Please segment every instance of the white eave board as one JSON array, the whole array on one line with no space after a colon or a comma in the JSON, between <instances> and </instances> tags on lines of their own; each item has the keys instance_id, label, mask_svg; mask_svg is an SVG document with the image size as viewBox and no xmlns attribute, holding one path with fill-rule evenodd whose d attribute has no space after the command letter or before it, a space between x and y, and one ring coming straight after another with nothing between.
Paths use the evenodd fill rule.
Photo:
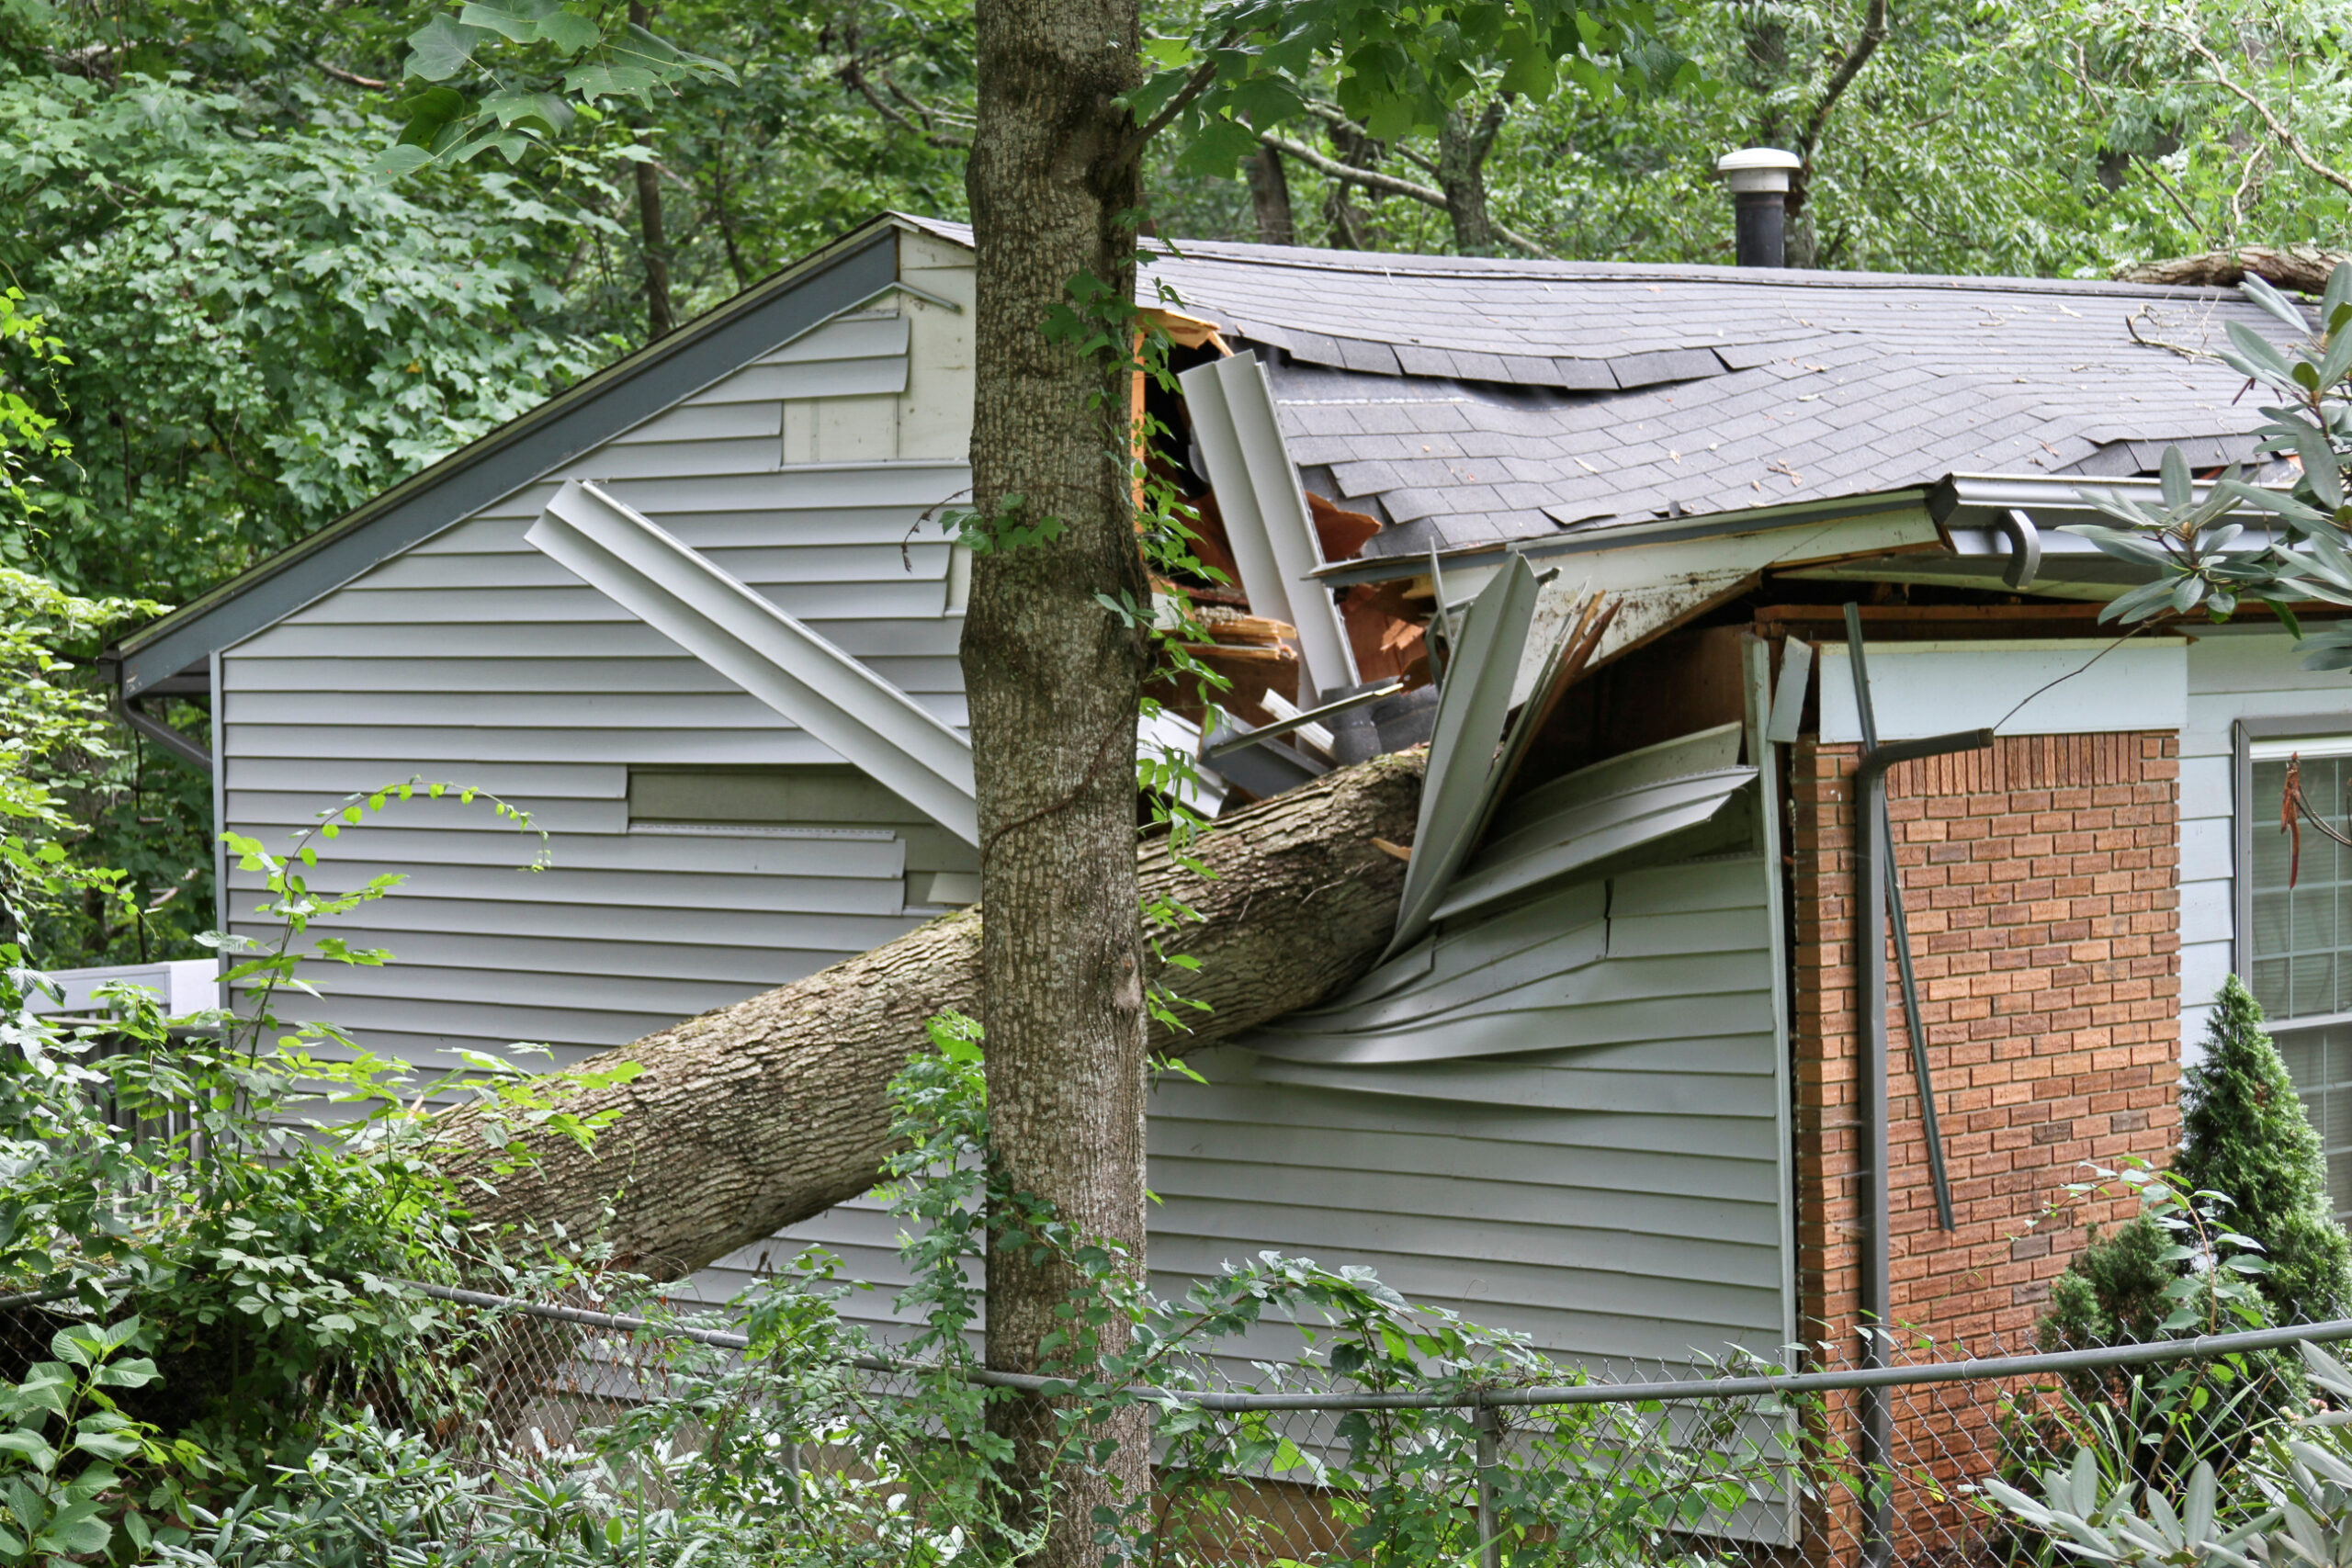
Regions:
<instances>
[{"instance_id":1,"label":"white eave board","mask_svg":"<svg viewBox=\"0 0 2352 1568\"><path fill-rule=\"evenodd\" d=\"M1295 466L1287 452L1267 375L1253 350L1195 366L1179 376L1193 432L1252 613L1296 626L1309 682L1319 692L1352 684L1358 680L1351 649L1330 589L1313 575L1325 564Z\"/></svg>"},{"instance_id":2,"label":"white eave board","mask_svg":"<svg viewBox=\"0 0 2352 1568\"><path fill-rule=\"evenodd\" d=\"M968 739L820 635L598 487L574 480L562 487L525 536L528 542L970 844L978 840L971 750Z\"/></svg>"},{"instance_id":3,"label":"white eave board","mask_svg":"<svg viewBox=\"0 0 2352 1568\"><path fill-rule=\"evenodd\" d=\"M2003 735L2102 733L2179 729L2187 720L2187 642L2143 635L2120 644L2114 637L1965 641L1866 642L1865 650L1878 733L1882 740L1914 739L1987 727ZM1820 738L1828 743L1860 740L1850 661L1843 642L1819 647Z\"/></svg>"}]
</instances>

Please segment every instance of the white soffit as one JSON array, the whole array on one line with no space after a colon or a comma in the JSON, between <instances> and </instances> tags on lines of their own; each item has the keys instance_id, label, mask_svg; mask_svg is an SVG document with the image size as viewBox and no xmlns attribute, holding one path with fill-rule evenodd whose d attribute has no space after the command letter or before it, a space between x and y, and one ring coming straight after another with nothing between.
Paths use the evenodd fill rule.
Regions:
<instances>
[{"instance_id":1,"label":"white soffit","mask_svg":"<svg viewBox=\"0 0 2352 1568\"><path fill-rule=\"evenodd\" d=\"M1351 647L1329 588L1312 576L1324 564L1307 503L1285 445L1266 374L1253 350L1203 364L1179 375L1193 432L1252 613L1295 626L1310 683L1319 692L1352 684L1358 680Z\"/></svg>"},{"instance_id":2,"label":"white soffit","mask_svg":"<svg viewBox=\"0 0 2352 1568\"><path fill-rule=\"evenodd\" d=\"M969 740L803 624L595 485L574 480L565 484L525 536L528 542L961 838L975 846L978 839Z\"/></svg>"},{"instance_id":3,"label":"white soffit","mask_svg":"<svg viewBox=\"0 0 2352 1568\"><path fill-rule=\"evenodd\" d=\"M1867 642L1864 648L1879 739L1915 739L1980 728L1996 728L2001 735L2064 734L2180 729L2187 719L2187 642L2175 638L2148 640L2145 634L2120 645L2113 637L2002 641ZM1832 641L1819 647L1820 738L1826 743L1860 740L1851 668L1844 643Z\"/></svg>"}]
</instances>

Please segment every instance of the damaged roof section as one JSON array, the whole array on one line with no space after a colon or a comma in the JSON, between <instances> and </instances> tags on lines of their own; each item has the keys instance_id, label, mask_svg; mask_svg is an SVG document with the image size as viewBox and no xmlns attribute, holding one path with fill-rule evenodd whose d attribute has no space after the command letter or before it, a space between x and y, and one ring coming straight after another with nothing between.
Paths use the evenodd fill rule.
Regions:
<instances>
[{"instance_id":1,"label":"damaged roof section","mask_svg":"<svg viewBox=\"0 0 2352 1568\"><path fill-rule=\"evenodd\" d=\"M2165 445L2184 444L2207 467L2251 457L2260 413L2234 400L2241 380L2211 356L2233 320L2275 336L2278 326L2232 294L2062 280L1955 279L1328 253L1238 244L1191 243L1152 261L1145 288L1166 285L1236 344L1259 345L1306 488L1387 525L1362 558L1414 558L1641 522L1928 484L1951 472L2122 476L2152 470Z\"/></svg>"}]
</instances>

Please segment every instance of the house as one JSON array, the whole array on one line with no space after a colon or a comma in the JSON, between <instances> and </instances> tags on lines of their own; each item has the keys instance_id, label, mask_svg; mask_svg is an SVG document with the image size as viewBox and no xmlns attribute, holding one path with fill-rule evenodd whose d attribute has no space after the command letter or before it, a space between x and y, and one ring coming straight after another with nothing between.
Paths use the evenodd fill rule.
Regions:
<instances>
[{"instance_id":1,"label":"house","mask_svg":"<svg viewBox=\"0 0 2352 1568\"><path fill-rule=\"evenodd\" d=\"M1209 766L1236 799L1435 732L1430 797L1392 955L1350 992L1192 1063L1209 1081L1162 1083L1152 1109L1153 1269L1169 1282L1267 1247L1375 1269L1393 1285L1575 1359L1651 1366L1849 1336L1872 1300L1945 1340L2022 1330L2082 1231L2026 1228L2086 1160L2163 1156L2175 1136L2177 1070L2225 972L2252 977L2334 1154L2352 1132L2352 939L2334 911L2352 858L2307 843L2295 897L2268 834L2290 752L2336 797L2352 761L2352 684L2303 671L2284 632L2261 616L2117 638L2096 616L2130 576L2064 526L2093 518L2083 486L2144 491L2166 445L2205 468L2253 457L2258 413L2209 352L2229 322L2279 329L2230 295L2120 285L1398 256L1201 243L1155 253L1144 288L1180 342L1181 399L1149 393L1187 449L1168 458L1238 586L1208 607L1242 718L1287 732L1211 736ZM270 840L308 824L325 800L420 773L489 787L529 807L553 836L553 868L524 876L511 835L445 802L347 831L333 864L409 878L359 933L399 962L335 977L335 1014L375 1050L409 1056L539 1040L568 1060L819 969L978 895L956 642L969 564L933 523L968 487L972 259L966 230L896 215L872 223L431 468L109 652L128 716L167 693L209 705L211 735L171 739L213 775L220 826ZM1888 1017L1887 1160L1874 1175L1858 984L1853 780L1867 721L1881 742L1991 728L1991 744L1894 769L1887 792L1951 1222L1942 1223L1905 1012ZM798 1228L884 1284L895 1268L887 1217L853 1204ZM222 923L252 931L255 885L222 865Z\"/></svg>"}]
</instances>

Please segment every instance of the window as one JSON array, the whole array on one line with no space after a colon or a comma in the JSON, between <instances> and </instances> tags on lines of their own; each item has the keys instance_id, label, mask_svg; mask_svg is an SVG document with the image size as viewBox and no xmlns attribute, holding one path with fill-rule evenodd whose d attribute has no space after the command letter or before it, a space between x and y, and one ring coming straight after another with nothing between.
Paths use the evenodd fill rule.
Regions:
<instances>
[{"instance_id":1,"label":"window","mask_svg":"<svg viewBox=\"0 0 2352 1568\"><path fill-rule=\"evenodd\" d=\"M2312 810L2342 832L2352 811L2352 735L2248 737L2241 741L2242 816L2239 968L2267 1014L2273 1035L2328 1156L2330 1195L2338 1216L2352 1214L2352 852L2305 823L2299 839L2279 829L2289 760L2299 759L2301 794Z\"/></svg>"},{"instance_id":2,"label":"window","mask_svg":"<svg viewBox=\"0 0 2352 1568\"><path fill-rule=\"evenodd\" d=\"M842 763L775 767L630 768L628 784L628 829L635 834L906 841L903 906L914 914L968 905L979 899L977 855L952 834L859 769Z\"/></svg>"}]
</instances>

